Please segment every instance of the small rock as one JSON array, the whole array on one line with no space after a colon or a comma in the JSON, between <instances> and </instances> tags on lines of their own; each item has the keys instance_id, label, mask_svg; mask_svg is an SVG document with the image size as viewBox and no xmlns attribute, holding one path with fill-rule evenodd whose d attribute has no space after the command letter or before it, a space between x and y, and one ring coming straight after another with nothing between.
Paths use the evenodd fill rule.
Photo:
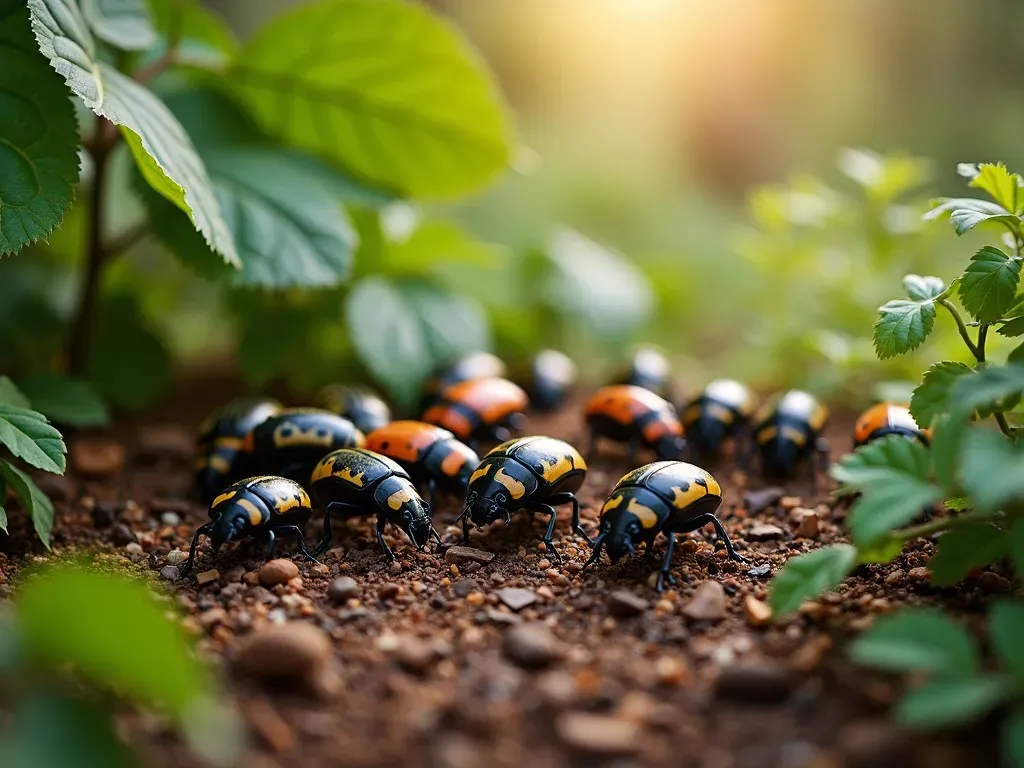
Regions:
<instances>
[{"instance_id":1,"label":"small rock","mask_svg":"<svg viewBox=\"0 0 1024 768\"><path fill-rule=\"evenodd\" d=\"M435 647L431 644L418 638L406 636L400 638L395 653L395 659L402 668L411 673L419 675L425 674L433 665L438 657Z\"/></svg>"},{"instance_id":2,"label":"small rock","mask_svg":"<svg viewBox=\"0 0 1024 768\"><path fill-rule=\"evenodd\" d=\"M577 700L578 690L574 676L562 670L553 670L539 675L536 680L536 689L546 704L557 709L562 709L571 705Z\"/></svg>"},{"instance_id":3,"label":"small rock","mask_svg":"<svg viewBox=\"0 0 1024 768\"><path fill-rule=\"evenodd\" d=\"M131 542L126 544L124 548L127 553L131 554L142 554L144 551L142 545L137 542Z\"/></svg>"},{"instance_id":4,"label":"small rock","mask_svg":"<svg viewBox=\"0 0 1024 768\"><path fill-rule=\"evenodd\" d=\"M178 549L174 549L167 553L167 562L171 565L179 565L185 561L188 556L186 552Z\"/></svg>"},{"instance_id":5,"label":"small rock","mask_svg":"<svg viewBox=\"0 0 1024 768\"><path fill-rule=\"evenodd\" d=\"M446 562L455 564L457 565L470 562L477 562L485 565L494 559L494 554L486 551L470 547L457 545L448 548L445 552L444 557Z\"/></svg>"},{"instance_id":6,"label":"small rock","mask_svg":"<svg viewBox=\"0 0 1024 768\"><path fill-rule=\"evenodd\" d=\"M197 574L197 582L200 587L209 583L217 581L220 577L220 572L216 569L211 569Z\"/></svg>"},{"instance_id":7,"label":"small rock","mask_svg":"<svg viewBox=\"0 0 1024 768\"><path fill-rule=\"evenodd\" d=\"M685 616L693 620L710 621L720 620L726 616L727 600L723 587L717 581L705 581L696 588L693 595L682 611Z\"/></svg>"},{"instance_id":8,"label":"small rock","mask_svg":"<svg viewBox=\"0 0 1024 768\"><path fill-rule=\"evenodd\" d=\"M260 682L284 683L294 685L315 685L315 678L329 663L332 657L332 647L330 639L324 631L314 625L302 622L287 622L277 625L261 628L245 638L239 648L234 661L234 669L240 676Z\"/></svg>"},{"instance_id":9,"label":"small rock","mask_svg":"<svg viewBox=\"0 0 1024 768\"><path fill-rule=\"evenodd\" d=\"M887 585L894 586L902 583L906 575L902 569L896 568L889 573L885 578L885 582Z\"/></svg>"},{"instance_id":10,"label":"small rock","mask_svg":"<svg viewBox=\"0 0 1024 768\"><path fill-rule=\"evenodd\" d=\"M642 741L642 730L639 723L609 715L575 711L562 713L555 722L558 735L566 746L578 752L596 756L607 757L624 756L636 753L640 748Z\"/></svg>"},{"instance_id":11,"label":"small rock","mask_svg":"<svg viewBox=\"0 0 1024 768\"><path fill-rule=\"evenodd\" d=\"M181 524L181 516L174 512L163 512L160 517L161 523L166 526L175 527Z\"/></svg>"},{"instance_id":12,"label":"small rock","mask_svg":"<svg viewBox=\"0 0 1024 768\"><path fill-rule=\"evenodd\" d=\"M124 546L137 541L136 537L133 531L126 525L119 523L112 527L110 534L111 542L117 546Z\"/></svg>"},{"instance_id":13,"label":"small rock","mask_svg":"<svg viewBox=\"0 0 1024 768\"><path fill-rule=\"evenodd\" d=\"M790 510L803 505L802 504L803 500L799 497L793 496L783 496L778 502L780 507L785 510Z\"/></svg>"},{"instance_id":14,"label":"small rock","mask_svg":"<svg viewBox=\"0 0 1024 768\"><path fill-rule=\"evenodd\" d=\"M398 593L400 588L398 584L392 583L387 583L380 586L377 593L380 600L389 600L395 597Z\"/></svg>"},{"instance_id":15,"label":"small rock","mask_svg":"<svg viewBox=\"0 0 1024 768\"><path fill-rule=\"evenodd\" d=\"M931 575L930 571L925 567L916 567L907 572L907 577L912 580L919 581L928 581Z\"/></svg>"},{"instance_id":16,"label":"small rock","mask_svg":"<svg viewBox=\"0 0 1024 768\"><path fill-rule=\"evenodd\" d=\"M104 529L110 527L114 522L116 518L117 507L108 503L95 503L90 510L94 526L98 529Z\"/></svg>"},{"instance_id":17,"label":"small rock","mask_svg":"<svg viewBox=\"0 0 1024 768\"><path fill-rule=\"evenodd\" d=\"M359 586L357 581L353 577L344 576L336 579L330 584L327 591L327 595L329 599L337 603L343 603L350 599L358 596L359 592Z\"/></svg>"},{"instance_id":18,"label":"small rock","mask_svg":"<svg viewBox=\"0 0 1024 768\"><path fill-rule=\"evenodd\" d=\"M180 576L180 572L178 567L174 565L167 565L162 568L159 574L161 578L172 582L177 580Z\"/></svg>"},{"instance_id":19,"label":"small rock","mask_svg":"<svg viewBox=\"0 0 1024 768\"><path fill-rule=\"evenodd\" d=\"M818 516L815 512L803 517L795 532L798 537L814 539L818 537L820 530L820 524Z\"/></svg>"},{"instance_id":20,"label":"small rock","mask_svg":"<svg viewBox=\"0 0 1024 768\"><path fill-rule=\"evenodd\" d=\"M447 601L441 592L436 592L429 598L428 603L430 607L436 610L444 610L447 606Z\"/></svg>"},{"instance_id":21,"label":"small rock","mask_svg":"<svg viewBox=\"0 0 1024 768\"><path fill-rule=\"evenodd\" d=\"M989 591L996 592L1010 592L1013 588L1011 582L1002 576L992 571L983 571L978 579L978 583L984 588Z\"/></svg>"},{"instance_id":22,"label":"small rock","mask_svg":"<svg viewBox=\"0 0 1024 768\"><path fill-rule=\"evenodd\" d=\"M772 666L748 666L738 665L723 669L715 683L715 695L716 699L749 704L773 704L783 701L789 696L791 689L789 678L782 669Z\"/></svg>"},{"instance_id":23,"label":"small rock","mask_svg":"<svg viewBox=\"0 0 1024 768\"><path fill-rule=\"evenodd\" d=\"M495 592L500 601L510 609L517 612L537 602L538 598L536 594L530 590L519 588L505 588Z\"/></svg>"},{"instance_id":24,"label":"small rock","mask_svg":"<svg viewBox=\"0 0 1024 768\"><path fill-rule=\"evenodd\" d=\"M758 599L750 595L745 597L744 604L746 618L748 625L757 628L764 627L770 622L772 615L772 611L769 605Z\"/></svg>"},{"instance_id":25,"label":"small rock","mask_svg":"<svg viewBox=\"0 0 1024 768\"><path fill-rule=\"evenodd\" d=\"M522 622L522 617L516 614L491 609L487 611L485 615L488 620L495 624L502 625L515 625Z\"/></svg>"},{"instance_id":26,"label":"small rock","mask_svg":"<svg viewBox=\"0 0 1024 768\"><path fill-rule=\"evenodd\" d=\"M456 597L464 598L479 587L478 582L474 579L461 579L453 584L453 591Z\"/></svg>"},{"instance_id":27,"label":"small rock","mask_svg":"<svg viewBox=\"0 0 1024 768\"><path fill-rule=\"evenodd\" d=\"M529 669L540 669L549 665L562 656L561 645L548 629L539 624L524 623L510 628L505 634L503 640L503 651L508 658L523 667Z\"/></svg>"},{"instance_id":28,"label":"small rock","mask_svg":"<svg viewBox=\"0 0 1024 768\"><path fill-rule=\"evenodd\" d=\"M750 568L747 572L748 575L754 578L762 578L771 574L771 567L770 563L763 563L761 564Z\"/></svg>"},{"instance_id":29,"label":"small rock","mask_svg":"<svg viewBox=\"0 0 1024 768\"><path fill-rule=\"evenodd\" d=\"M679 687L688 684L691 679L691 672L685 661L679 658L670 656L663 656L656 660L654 666L655 673L660 684L675 687Z\"/></svg>"},{"instance_id":30,"label":"small rock","mask_svg":"<svg viewBox=\"0 0 1024 768\"><path fill-rule=\"evenodd\" d=\"M216 625L225 623L227 619L227 613L222 607L215 607L201 613L197 618L199 623L203 628L208 629Z\"/></svg>"},{"instance_id":31,"label":"small rock","mask_svg":"<svg viewBox=\"0 0 1024 768\"><path fill-rule=\"evenodd\" d=\"M756 514L777 503L784 496L784 489L777 487L769 487L762 489L748 492L744 494L744 500L748 513L752 515Z\"/></svg>"},{"instance_id":32,"label":"small rock","mask_svg":"<svg viewBox=\"0 0 1024 768\"><path fill-rule=\"evenodd\" d=\"M72 464L78 474L90 477L108 477L116 475L122 471L125 461L125 450L119 443L107 441L77 441L71 451Z\"/></svg>"},{"instance_id":33,"label":"small rock","mask_svg":"<svg viewBox=\"0 0 1024 768\"><path fill-rule=\"evenodd\" d=\"M619 618L625 618L635 616L641 614L649 608L649 602L627 590L615 590L608 595L607 605L610 614Z\"/></svg>"},{"instance_id":34,"label":"small rock","mask_svg":"<svg viewBox=\"0 0 1024 768\"><path fill-rule=\"evenodd\" d=\"M790 668L798 672L807 673L818 667L825 655L832 646L831 638L823 635L810 639L792 654L789 661Z\"/></svg>"},{"instance_id":35,"label":"small rock","mask_svg":"<svg viewBox=\"0 0 1024 768\"><path fill-rule=\"evenodd\" d=\"M259 582L265 586L273 586L285 583L299 575L299 570L296 564L290 560L282 558L278 558L266 562L260 568L258 573Z\"/></svg>"},{"instance_id":36,"label":"small rock","mask_svg":"<svg viewBox=\"0 0 1024 768\"><path fill-rule=\"evenodd\" d=\"M746 538L753 541L762 541L780 538L784 535L783 530L778 526L771 524L759 524L752 527L746 535Z\"/></svg>"}]
</instances>

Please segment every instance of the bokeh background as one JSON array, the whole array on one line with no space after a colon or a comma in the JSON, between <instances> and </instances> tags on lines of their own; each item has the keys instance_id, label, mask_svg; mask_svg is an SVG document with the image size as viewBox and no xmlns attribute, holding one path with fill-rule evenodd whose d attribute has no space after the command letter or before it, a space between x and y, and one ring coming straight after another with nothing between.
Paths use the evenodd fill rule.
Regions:
<instances>
[{"instance_id":1,"label":"bokeh background","mask_svg":"<svg viewBox=\"0 0 1024 768\"><path fill-rule=\"evenodd\" d=\"M877 306L902 294L899 278L908 271L949 277L991 233L956 239L947 223L920 220L932 197L965 193L956 162L1001 160L1017 171L1023 166L1024 81L1020 80L1024 6L1012 0L830 0L432 0L430 4L464 30L493 69L515 114L519 147L513 169L479 197L425 209L394 206L382 217L396 240L408 235L412 222L429 220L440 245L469 256L430 266L430 277L472 298L482 324L479 341L514 363L543 346L561 347L580 362L585 378L600 381L642 340L667 349L683 388L699 386L715 375L736 375L764 389L796 384L855 407L879 395L900 396L929 361L957 352L948 318L938 318L939 331L917 355L883 364L875 361L869 337ZM328 381L367 378L344 327L345 289L272 295L226 291L189 271L148 239L108 271L105 295L130 290L138 296L140 319L160 340L162 349L119 374L154 379L120 405L145 406L167 391L173 376L221 369L237 372L245 388L287 387L297 397ZM36 368L58 353L74 291L83 211L80 205L45 249L6 265L0 293L0 345L8 368ZM218 0L206 4L223 16L241 38L293 3L282 0ZM109 228L126 228L141 213L125 180ZM444 235L445 220L465 228L473 240ZM357 260L356 275L376 267Z\"/></svg>"}]
</instances>

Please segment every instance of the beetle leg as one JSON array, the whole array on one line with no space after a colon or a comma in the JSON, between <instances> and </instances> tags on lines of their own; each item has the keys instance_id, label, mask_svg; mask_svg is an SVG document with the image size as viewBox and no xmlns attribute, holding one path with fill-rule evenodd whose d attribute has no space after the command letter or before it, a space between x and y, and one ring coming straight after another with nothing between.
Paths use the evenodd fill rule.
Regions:
<instances>
[{"instance_id":1,"label":"beetle leg","mask_svg":"<svg viewBox=\"0 0 1024 768\"><path fill-rule=\"evenodd\" d=\"M304 542L303 533L302 529L295 525L286 525L278 528L276 532L281 533L287 532L290 533L295 533L297 540L297 546L301 553L308 559L319 565L319 561L308 551Z\"/></svg>"},{"instance_id":2,"label":"beetle leg","mask_svg":"<svg viewBox=\"0 0 1024 768\"><path fill-rule=\"evenodd\" d=\"M561 565L562 560L561 556L553 544L552 538L557 518L557 513L553 506L547 504L537 503L533 505L538 511L546 513L550 516L546 530L542 540L545 544L547 549L550 553L550 559Z\"/></svg>"},{"instance_id":3,"label":"beetle leg","mask_svg":"<svg viewBox=\"0 0 1024 768\"><path fill-rule=\"evenodd\" d=\"M667 580L670 585L675 585L675 580L671 573L671 561L676 541L676 534L669 532L666 534L668 539L668 543L665 556L664 558L656 580L656 591L661 593L663 589L663 582Z\"/></svg>"},{"instance_id":4,"label":"beetle leg","mask_svg":"<svg viewBox=\"0 0 1024 768\"><path fill-rule=\"evenodd\" d=\"M464 544L469 541L470 525L470 519L468 509L464 509L455 522L457 525L461 520L463 532L463 536L462 543Z\"/></svg>"},{"instance_id":5,"label":"beetle leg","mask_svg":"<svg viewBox=\"0 0 1024 768\"><path fill-rule=\"evenodd\" d=\"M602 533L593 541L593 551L590 557L583 566L582 571L584 571L593 564L599 562L604 546L604 540L607 534Z\"/></svg>"},{"instance_id":6,"label":"beetle leg","mask_svg":"<svg viewBox=\"0 0 1024 768\"><path fill-rule=\"evenodd\" d=\"M715 527L716 531L723 542L730 558L738 562L748 562L747 559L737 553L732 544L727 532L719 519L713 514L707 513L697 518L693 522L695 523L699 520L703 520L702 525L710 523Z\"/></svg>"},{"instance_id":7,"label":"beetle leg","mask_svg":"<svg viewBox=\"0 0 1024 768\"><path fill-rule=\"evenodd\" d=\"M187 573L191 568L194 563L198 543L200 535L208 535L212 527L210 522L199 527L196 531L190 546L189 555L184 565L182 566L181 573Z\"/></svg>"},{"instance_id":8,"label":"beetle leg","mask_svg":"<svg viewBox=\"0 0 1024 768\"><path fill-rule=\"evenodd\" d=\"M594 542L588 535L582 527L580 521L580 505L578 500L572 492L564 492L555 495L549 498L549 502L553 505L569 503L573 505L572 524L573 530L585 540L587 544L592 546Z\"/></svg>"},{"instance_id":9,"label":"beetle leg","mask_svg":"<svg viewBox=\"0 0 1024 768\"><path fill-rule=\"evenodd\" d=\"M268 543L265 555L266 560L272 559L276 546L276 537L274 529L267 529Z\"/></svg>"},{"instance_id":10,"label":"beetle leg","mask_svg":"<svg viewBox=\"0 0 1024 768\"><path fill-rule=\"evenodd\" d=\"M391 562L395 562L397 558L396 557L384 539L383 534L387 521L385 517L381 514L378 514L376 528L376 538L381 548L388 557Z\"/></svg>"},{"instance_id":11,"label":"beetle leg","mask_svg":"<svg viewBox=\"0 0 1024 768\"><path fill-rule=\"evenodd\" d=\"M327 503L325 507L323 532L314 554L319 555L326 551L330 546L332 541L331 518L334 512L340 512L346 509L352 509L361 511L362 508L358 505L342 502L331 501Z\"/></svg>"}]
</instances>

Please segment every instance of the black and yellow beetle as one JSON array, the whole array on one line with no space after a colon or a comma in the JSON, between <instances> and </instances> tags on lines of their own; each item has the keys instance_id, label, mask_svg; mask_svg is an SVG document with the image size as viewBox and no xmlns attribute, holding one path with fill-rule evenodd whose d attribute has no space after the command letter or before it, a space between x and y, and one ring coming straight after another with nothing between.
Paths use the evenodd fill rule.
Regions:
<instances>
[{"instance_id":1,"label":"black and yellow beetle","mask_svg":"<svg viewBox=\"0 0 1024 768\"><path fill-rule=\"evenodd\" d=\"M382 536L388 522L402 529L418 549L422 549L431 538L441 541L431 524L429 504L421 498L409 475L400 465L383 455L361 448L342 448L323 457L312 474L312 495L325 510L323 533L317 552L321 552L329 547L332 539L331 518L335 515L346 518L376 515L376 534L379 545L392 562L397 559Z\"/></svg>"},{"instance_id":2,"label":"black and yellow beetle","mask_svg":"<svg viewBox=\"0 0 1024 768\"><path fill-rule=\"evenodd\" d=\"M435 403L423 413L422 421L442 427L452 432L457 438L471 445L478 441L508 440L513 430L521 430L525 422L524 410L529 406L528 396L522 388L510 381L500 378L484 378L470 380L451 385L443 390Z\"/></svg>"},{"instance_id":3,"label":"black and yellow beetle","mask_svg":"<svg viewBox=\"0 0 1024 768\"><path fill-rule=\"evenodd\" d=\"M681 422L673 405L647 389L631 385L610 385L597 390L585 405L584 415L590 434L591 454L596 453L598 437L627 443L630 461L634 459L637 448L643 446L653 450L660 459L675 460L683 457L687 447Z\"/></svg>"},{"instance_id":4,"label":"black and yellow beetle","mask_svg":"<svg viewBox=\"0 0 1024 768\"><path fill-rule=\"evenodd\" d=\"M658 348L651 346L641 346L635 350L624 369L614 381L613 384L631 385L644 388L666 399L671 399L673 391L671 364L665 355Z\"/></svg>"},{"instance_id":5,"label":"black and yellow beetle","mask_svg":"<svg viewBox=\"0 0 1024 768\"><path fill-rule=\"evenodd\" d=\"M676 534L694 531L710 523L714 526L730 557L739 562L747 562L735 550L723 525L714 514L722 502L722 491L714 477L705 470L692 464L674 461L659 461L635 469L621 478L613 489L601 510L599 535L592 543L593 551L584 568L599 561L602 550L606 549L613 564L625 555L634 555L638 544L645 543L648 553L658 533L663 533L668 538L668 546L655 586L660 593L664 581L675 583L670 571Z\"/></svg>"},{"instance_id":6,"label":"black and yellow beetle","mask_svg":"<svg viewBox=\"0 0 1024 768\"><path fill-rule=\"evenodd\" d=\"M237 460L239 453L242 449L244 436L253 428L281 410L282 406L278 401L266 398L238 398L227 403L216 410L204 421L199 430L195 468L197 485L202 502L207 505L227 486L241 477Z\"/></svg>"},{"instance_id":7,"label":"black and yellow beetle","mask_svg":"<svg viewBox=\"0 0 1024 768\"><path fill-rule=\"evenodd\" d=\"M902 435L919 441L925 445L930 444L931 430L920 428L905 404L883 402L871 407L860 415L856 422L854 432L854 446L858 447L890 435Z\"/></svg>"},{"instance_id":8,"label":"black and yellow beetle","mask_svg":"<svg viewBox=\"0 0 1024 768\"><path fill-rule=\"evenodd\" d=\"M425 410L435 403L443 390L454 384L483 378L500 378L506 376L506 365L499 357L487 352L479 351L468 353L441 367L425 382L419 410Z\"/></svg>"},{"instance_id":9,"label":"black and yellow beetle","mask_svg":"<svg viewBox=\"0 0 1024 768\"><path fill-rule=\"evenodd\" d=\"M192 540L188 557L181 572L189 571L194 563L198 541L201 535L208 535L212 541L214 556L228 542L242 538L266 535L267 541L266 558L271 558L274 553L277 535L284 533L296 534L299 550L310 559L315 559L307 550L303 541L303 530L312 512L310 498L302 486L285 478L273 476L262 476L249 478L233 483L214 499L209 510L211 520L196 531Z\"/></svg>"},{"instance_id":10,"label":"black and yellow beetle","mask_svg":"<svg viewBox=\"0 0 1024 768\"><path fill-rule=\"evenodd\" d=\"M698 456L712 458L717 457L721 450L723 442L728 438L737 439L746 435L744 449L749 443L749 436L743 433L749 429L750 421L756 410L756 400L750 389L738 381L727 379L719 379L710 382L699 395L686 404L682 411L681 418L686 438Z\"/></svg>"},{"instance_id":11,"label":"black and yellow beetle","mask_svg":"<svg viewBox=\"0 0 1024 768\"><path fill-rule=\"evenodd\" d=\"M471 475L463 511L456 522L462 521L464 541L468 540L470 522L480 528L499 520L509 523L513 514L519 511L541 512L550 516L543 540L553 560L561 561L552 541L556 517L555 506L569 503L573 504L572 525L574 530L589 541L580 524L579 505L575 492L581 487L588 467L579 452L569 444L551 437L531 436L509 440L490 451Z\"/></svg>"},{"instance_id":12,"label":"black and yellow beetle","mask_svg":"<svg viewBox=\"0 0 1024 768\"><path fill-rule=\"evenodd\" d=\"M308 489L310 485L310 476L320 459L333 450L345 447L360 447L365 444L365 436L349 420L323 409L303 408L288 408L267 419L250 431L244 439L241 460L246 471L251 474L275 474L298 482Z\"/></svg>"},{"instance_id":13,"label":"black and yellow beetle","mask_svg":"<svg viewBox=\"0 0 1024 768\"><path fill-rule=\"evenodd\" d=\"M452 433L440 427L422 422L399 419L366 435L366 449L382 454L395 461L405 468L415 483L427 485L431 496L431 505L436 508L438 490L446 491L464 497L470 476L480 462L479 455L468 446L456 439Z\"/></svg>"},{"instance_id":14,"label":"black and yellow beetle","mask_svg":"<svg viewBox=\"0 0 1024 768\"><path fill-rule=\"evenodd\" d=\"M760 457L762 470L766 477L773 479L793 478L801 461L808 461L812 483L816 489L818 469L825 473L829 464L827 444L821 435L828 418L828 409L809 393L799 390L789 390L772 398L755 418L752 435Z\"/></svg>"},{"instance_id":15,"label":"black and yellow beetle","mask_svg":"<svg viewBox=\"0 0 1024 768\"><path fill-rule=\"evenodd\" d=\"M326 409L351 421L359 430L365 434L384 426L392 420L391 410L385 401L376 394L365 388L333 384L321 389L318 396L319 403Z\"/></svg>"},{"instance_id":16,"label":"black and yellow beetle","mask_svg":"<svg viewBox=\"0 0 1024 768\"><path fill-rule=\"evenodd\" d=\"M552 349L546 349L537 353L529 362L528 370L518 379L528 393L531 406L541 411L551 411L562 405L569 396L578 379L578 367L574 361L562 352Z\"/></svg>"}]
</instances>

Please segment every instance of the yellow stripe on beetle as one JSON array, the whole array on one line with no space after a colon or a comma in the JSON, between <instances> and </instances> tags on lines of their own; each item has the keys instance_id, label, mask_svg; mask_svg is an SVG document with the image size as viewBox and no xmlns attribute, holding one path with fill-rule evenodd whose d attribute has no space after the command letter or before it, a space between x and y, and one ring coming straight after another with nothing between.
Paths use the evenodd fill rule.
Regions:
<instances>
[{"instance_id":1,"label":"yellow stripe on beetle","mask_svg":"<svg viewBox=\"0 0 1024 768\"><path fill-rule=\"evenodd\" d=\"M513 499L520 499L525 495L526 491L525 485L515 478L505 473L504 468L499 468L495 475L494 480L506 488Z\"/></svg>"},{"instance_id":2,"label":"yellow stripe on beetle","mask_svg":"<svg viewBox=\"0 0 1024 768\"><path fill-rule=\"evenodd\" d=\"M635 498L631 498L626 508L626 511L633 513L638 519L644 529L650 529L656 527L659 519L657 513L649 507L638 502Z\"/></svg>"},{"instance_id":3,"label":"yellow stripe on beetle","mask_svg":"<svg viewBox=\"0 0 1024 768\"><path fill-rule=\"evenodd\" d=\"M471 475L469 482L471 484L477 480L488 475L493 465L491 464L487 464L477 468Z\"/></svg>"},{"instance_id":4,"label":"yellow stripe on beetle","mask_svg":"<svg viewBox=\"0 0 1024 768\"><path fill-rule=\"evenodd\" d=\"M685 491L679 486L673 486L672 489L674 496L672 505L678 509L684 509L708 494L708 488L696 482L691 482Z\"/></svg>"},{"instance_id":5,"label":"yellow stripe on beetle","mask_svg":"<svg viewBox=\"0 0 1024 768\"><path fill-rule=\"evenodd\" d=\"M250 522L254 526L258 526L262 522L263 514L261 510L253 503L247 499L242 498L237 501L237 504L248 513Z\"/></svg>"},{"instance_id":6,"label":"yellow stripe on beetle","mask_svg":"<svg viewBox=\"0 0 1024 768\"><path fill-rule=\"evenodd\" d=\"M401 488L394 492L388 497L387 502L389 507L394 510L398 510L401 509L402 505L411 501L413 497L409 490L405 488Z\"/></svg>"},{"instance_id":7,"label":"yellow stripe on beetle","mask_svg":"<svg viewBox=\"0 0 1024 768\"><path fill-rule=\"evenodd\" d=\"M223 493L216 497L210 506L215 507L222 503L231 499L237 494L237 490L232 490Z\"/></svg>"}]
</instances>

